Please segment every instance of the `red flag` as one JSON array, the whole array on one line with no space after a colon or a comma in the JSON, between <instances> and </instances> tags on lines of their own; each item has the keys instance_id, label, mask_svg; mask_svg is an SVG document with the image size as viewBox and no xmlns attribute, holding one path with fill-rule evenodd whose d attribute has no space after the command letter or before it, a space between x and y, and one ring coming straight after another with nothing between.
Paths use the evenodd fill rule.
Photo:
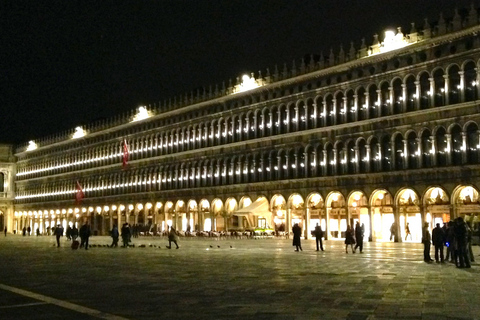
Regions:
<instances>
[{"instance_id":1,"label":"red flag","mask_svg":"<svg viewBox=\"0 0 480 320\"><path fill-rule=\"evenodd\" d=\"M123 164L123 168L126 168L128 160L129 154L128 144L127 143L125 139L124 138L123 147L123 160L122 158Z\"/></svg>"},{"instance_id":2,"label":"red flag","mask_svg":"<svg viewBox=\"0 0 480 320\"><path fill-rule=\"evenodd\" d=\"M78 181L77 179L76 184L76 196L75 194L76 199L76 203L79 204L80 204L82 200L85 196L84 192L83 191L82 187Z\"/></svg>"}]
</instances>

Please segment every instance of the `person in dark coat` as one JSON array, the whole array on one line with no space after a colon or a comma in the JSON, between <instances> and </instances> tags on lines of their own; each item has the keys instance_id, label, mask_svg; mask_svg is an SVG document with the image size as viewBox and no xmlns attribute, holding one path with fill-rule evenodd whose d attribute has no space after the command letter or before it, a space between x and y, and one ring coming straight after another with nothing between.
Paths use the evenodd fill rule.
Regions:
<instances>
[{"instance_id":1,"label":"person in dark coat","mask_svg":"<svg viewBox=\"0 0 480 320\"><path fill-rule=\"evenodd\" d=\"M112 243L110 247L118 247L119 235L119 233L118 228L116 224L114 224L112 229L111 231Z\"/></svg>"},{"instance_id":2,"label":"person in dark coat","mask_svg":"<svg viewBox=\"0 0 480 320\"><path fill-rule=\"evenodd\" d=\"M457 260L456 265L459 268L471 268L469 257L467 246L468 231L465 223L462 217L458 217L455 221L455 236L457 253L456 256Z\"/></svg>"},{"instance_id":3,"label":"person in dark coat","mask_svg":"<svg viewBox=\"0 0 480 320\"><path fill-rule=\"evenodd\" d=\"M123 247L128 247L130 242L131 234L130 228L128 223L124 223L121 229L121 234L123 245Z\"/></svg>"},{"instance_id":4,"label":"person in dark coat","mask_svg":"<svg viewBox=\"0 0 480 320\"><path fill-rule=\"evenodd\" d=\"M450 262L452 262L452 263L456 261L455 254L455 238L454 227L454 223L453 221L449 221L447 225L446 238L445 246L446 244L447 248L447 252L446 257L447 262L450 258Z\"/></svg>"},{"instance_id":5,"label":"person in dark coat","mask_svg":"<svg viewBox=\"0 0 480 320\"><path fill-rule=\"evenodd\" d=\"M57 247L60 247L60 237L64 236L63 235L63 226L62 228L60 224L58 224L55 230L56 241L57 243Z\"/></svg>"},{"instance_id":6,"label":"person in dark coat","mask_svg":"<svg viewBox=\"0 0 480 320\"><path fill-rule=\"evenodd\" d=\"M473 252L472 247L472 242L473 232L471 226L468 224L466 224L467 232L467 249L469 258L471 262L473 262L475 261Z\"/></svg>"},{"instance_id":7,"label":"person in dark coat","mask_svg":"<svg viewBox=\"0 0 480 320\"><path fill-rule=\"evenodd\" d=\"M31 234L31 228L29 225L27 229L28 236L32 235Z\"/></svg>"},{"instance_id":8,"label":"person in dark coat","mask_svg":"<svg viewBox=\"0 0 480 320\"><path fill-rule=\"evenodd\" d=\"M166 247L169 249L171 249L171 245L172 241L176 246L176 249L179 249L178 242L177 244L178 237L176 233L176 231L173 226L171 227L170 228L170 232L168 233L168 237L169 245Z\"/></svg>"},{"instance_id":9,"label":"person in dark coat","mask_svg":"<svg viewBox=\"0 0 480 320\"><path fill-rule=\"evenodd\" d=\"M429 223L427 222L425 222L422 231L422 242L424 246L424 261L427 262L432 262L433 260L430 255L431 239L431 235L428 228L429 227Z\"/></svg>"},{"instance_id":10,"label":"person in dark coat","mask_svg":"<svg viewBox=\"0 0 480 320\"><path fill-rule=\"evenodd\" d=\"M7 235L7 227L4 228L4 234L6 238Z\"/></svg>"},{"instance_id":11,"label":"person in dark coat","mask_svg":"<svg viewBox=\"0 0 480 320\"><path fill-rule=\"evenodd\" d=\"M292 227L293 239L293 246L297 247L296 248L297 253L298 252L300 248L300 251L304 251L303 250L301 246L301 236L302 230L298 223L294 223L296 224Z\"/></svg>"},{"instance_id":12,"label":"person in dark coat","mask_svg":"<svg viewBox=\"0 0 480 320\"><path fill-rule=\"evenodd\" d=\"M66 236L67 240L71 240L71 233L72 229L70 225L68 225L66 231Z\"/></svg>"},{"instance_id":13,"label":"person in dark coat","mask_svg":"<svg viewBox=\"0 0 480 320\"><path fill-rule=\"evenodd\" d=\"M353 245L355 244L354 230L353 229L349 224L345 233L345 250L347 254L348 252L348 248L349 244L352 250L352 253L355 253L355 250Z\"/></svg>"},{"instance_id":14,"label":"person in dark coat","mask_svg":"<svg viewBox=\"0 0 480 320\"><path fill-rule=\"evenodd\" d=\"M395 222L393 223L392 224L390 228L390 233L391 233L390 237L390 241L393 241L391 240L395 241L396 231L396 226Z\"/></svg>"},{"instance_id":15,"label":"person in dark coat","mask_svg":"<svg viewBox=\"0 0 480 320\"><path fill-rule=\"evenodd\" d=\"M364 229L364 224L360 225L360 222L357 222L355 228L355 234L356 244L354 248L354 253L358 247L360 249L360 253L363 253L363 247Z\"/></svg>"},{"instance_id":16,"label":"person in dark coat","mask_svg":"<svg viewBox=\"0 0 480 320\"><path fill-rule=\"evenodd\" d=\"M85 250L88 250L89 242L89 238L91 234L91 229L89 224L87 220L82 226L79 231L79 235L81 239L81 242L80 247L81 247L85 246Z\"/></svg>"},{"instance_id":17,"label":"person in dark coat","mask_svg":"<svg viewBox=\"0 0 480 320\"><path fill-rule=\"evenodd\" d=\"M25 236L26 236L26 227L23 227L22 231L22 235Z\"/></svg>"},{"instance_id":18,"label":"person in dark coat","mask_svg":"<svg viewBox=\"0 0 480 320\"><path fill-rule=\"evenodd\" d=\"M71 236L72 240L76 240L79 235L79 231L74 224L71 231Z\"/></svg>"},{"instance_id":19,"label":"person in dark coat","mask_svg":"<svg viewBox=\"0 0 480 320\"><path fill-rule=\"evenodd\" d=\"M435 260L437 263L442 262L443 264L444 260L444 248L445 234L443 229L441 228L439 223L437 223L435 228L433 229L432 234L432 240L435 250Z\"/></svg>"},{"instance_id":20,"label":"person in dark coat","mask_svg":"<svg viewBox=\"0 0 480 320\"><path fill-rule=\"evenodd\" d=\"M314 235L316 238L316 251L319 251L319 247L323 252L324 250L322 240L323 235L323 231L318 222L314 230Z\"/></svg>"}]
</instances>

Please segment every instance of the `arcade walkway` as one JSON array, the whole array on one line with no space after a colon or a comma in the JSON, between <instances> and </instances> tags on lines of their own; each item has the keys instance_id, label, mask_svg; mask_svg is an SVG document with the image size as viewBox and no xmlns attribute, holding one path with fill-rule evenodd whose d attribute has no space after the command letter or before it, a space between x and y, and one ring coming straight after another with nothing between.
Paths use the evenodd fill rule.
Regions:
<instances>
[{"instance_id":1,"label":"arcade walkway","mask_svg":"<svg viewBox=\"0 0 480 320\"><path fill-rule=\"evenodd\" d=\"M451 264L427 264L422 261L422 248L420 244L408 243L367 243L363 254L345 254L342 241L326 241L326 252L314 252L314 240L304 241L304 252L294 252L290 240L246 240L180 239L180 250L169 250L165 248L167 240L158 238L134 238L135 248L121 248L93 247L88 250L72 251L64 239L61 248L54 247L54 237L26 237L9 235L0 239L0 257L2 264L0 275L0 319L7 319L229 319L480 319L480 264L476 261L470 269L457 269ZM109 237L91 237L91 245L110 243ZM480 261L480 247L474 247L476 259ZM137 247L141 244L146 244L145 248Z\"/></svg>"}]
</instances>

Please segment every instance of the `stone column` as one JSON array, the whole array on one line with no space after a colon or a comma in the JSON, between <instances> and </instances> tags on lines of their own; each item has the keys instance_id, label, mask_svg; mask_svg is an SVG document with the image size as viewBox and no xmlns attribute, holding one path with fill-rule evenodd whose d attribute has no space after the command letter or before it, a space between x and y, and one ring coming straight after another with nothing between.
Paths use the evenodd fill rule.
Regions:
<instances>
[{"instance_id":1,"label":"stone column","mask_svg":"<svg viewBox=\"0 0 480 320\"><path fill-rule=\"evenodd\" d=\"M285 226L285 230L287 234L290 234L292 228L291 221L291 209L289 208L286 209Z\"/></svg>"},{"instance_id":2,"label":"stone column","mask_svg":"<svg viewBox=\"0 0 480 320\"><path fill-rule=\"evenodd\" d=\"M400 216L399 207L396 205L394 205L394 219L396 228L395 233L395 237L394 241L397 242L402 242L402 237L400 233Z\"/></svg>"},{"instance_id":3,"label":"stone column","mask_svg":"<svg viewBox=\"0 0 480 320\"><path fill-rule=\"evenodd\" d=\"M445 134L445 136L447 140L447 148L448 152L446 154L446 160L447 166L451 165L452 161L452 139L451 134ZM438 150L437 151L438 153Z\"/></svg>"},{"instance_id":4,"label":"stone column","mask_svg":"<svg viewBox=\"0 0 480 320\"><path fill-rule=\"evenodd\" d=\"M403 168L401 169L408 169L409 167L408 161L409 159L408 145L408 141L404 139L405 140L402 140L404 148L403 153Z\"/></svg>"},{"instance_id":5,"label":"stone column","mask_svg":"<svg viewBox=\"0 0 480 320\"><path fill-rule=\"evenodd\" d=\"M437 164L437 160L436 153L437 155L436 137L434 136L430 136L431 145L431 149L428 151L432 158L431 159L432 165L434 168ZM433 148L433 153L431 153L431 152Z\"/></svg>"},{"instance_id":6,"label":"stone column","mask_svg":"<svg viewBox=\"0 0 480 320\"><path fill-rule=\"evenodd\" d=\"M332 125L335 125L339 123L337 117L337 105L336 103L337 101L335 97L334 96L332 100L333 114L333 118Z\"/></svg>"},{"instance_id":7,"label":"stone column","mask_svg":"<svg viewBox=\"0 0 480 320\"><path fill-rule=\"evenodd\" d=\"M464 71L461 70L457 73L459 73L460 79L459 97L459 101L462 102L466 101L465 100L465 80Z\"/></svg>"},{"instance_id":8,"label":"stone column","mask_svg":"<svg viewBox=\"0 0 480 320\"><path fill-rule=\"evenodd\" d=\"M304 222L305 235L304 233L305 239L311 239L310 224L310 210L307 206L304 210L305 224ZM305 203L304 205L306 205Z\"/></svg>"},{"instance_id":9,"label":"stone column","mask_svg":"<svg viewBox=\"0 0 480 320\"><path fill-rule=\"evenodd\" d=\"M435 92L435 84L434 79L433 77L429 77L428 79L430 83L430 88L428 96L429 104L428 102L429 107L435 107L436 105L434 97L433 99Z\"/></svg>"},{"instance_id":10,"label":"stone column","mask_svg":"<svg viewBox=\"0 0 480 320\"><path fill-rule=\"evenodd\" d=\"M395 101L393 101L394 99L394 94L393 87L391 86L388 87L389 93L389 114L392 115L394 114L394 105ZM387 102L388 104L388 101Z\"/></svg>"},{"instance_id":11,"label":"stone column","mask_svg":"<svg viewBox=\"0 0 480 320\"><path fill-rule=\"evenodd\" d=\"M372 172L371 170L370 163L372 158L370 145L367 144L365 145L366 149L366 158L369 160L365 161L365 170L367 172ZM360 159L360 161L364 161L363 159Z\"/></svg>"},{"instance_id":12,"label":"stone column","mask_svg":"<svg viewBox=\"0 0 480 320\"><path fill-rule=\"evenodd\" d=\"M414 110L419 110L420 108L420 103L421 89L420 80L419 82L418 80L414 82L416 88L416 92L414 98Z\"/></svg>"},{"instance_id":13,"label":"stone column","mask_svg":"<svg viewBox=\"0 0 480 320\"><path fill-rule=\"evenodd\" d=\"M407 93L406 85L402 83L401 85L402 89L402 96L400 97L401 111L402 113L406 112Z\"/></svg>"},{"instance_id":14,"label":"stone column","mask_svg":"<svg viewBox=\"0 0 480 320\"><path fill-rule=\"evenodd\" d=\"M443 95L444 99L443 100L443 104L446 105L450 104L450 95L449 91L450 87L450 82L448 74L444 74L443 76L445 80L445 85Z\"/></svg>"},{"instance_id":15,"label":"stone column","mask_svg":"<svg viewBox=\"0 0 480 320\"><path fill-rule=\"evenodd\" d=\"M374 240L373 233L374 235L373 226L373 214L371 206L370 205L367 207L369 219L369 226L370 234L368 236L368 241L371 242Z\"/></svg>"},{"instance_id":16,"label":"stone column","mask_svg":"<svg viewBox=\"0 0 480 320\"><path fill-rule=\"evenodd\" d=\"M375 108L377 108L377 113L376 111L377 117L381 117L382 116L381 99L381 89L378 89L376 90L377 94L377 101L375 105Z\"/></svg>"},{"instance_id":17,"label":"stone column","mask_svg":"<svg viewBox=\"0 0 480 320\"><path fill-rule=\"evenodd\" d=\"M358 102L358 95L356 94L353 95L354 102L353 109L355 110L354 117L354 121L358 121L359 117L359 112L361 112Z\"/></svg>"},{"instance_id":18,"label":"stone column","mask_svg":"<svg viewBox=\"0 0 480 320\"><path fill-rule=\"evenodd\" d=\"M371 109L369 98L369 93L367 90L365 93L365 110L366 114L365 119L370 119L370 107ZM363 108L363 106L360 107Z\"/></svg>"},{"instance_id":19,"label":"stone column","mask_svg":"<svg viewBox=\"0 0 480 320\"><path fill-rule=\"evenodd\" d=\"M462 160L462 164L466 164L467 162L467 139L466 132L462 131L461 133L462 137L462 146L461 150Z\"/></svg>"},{"instance_id":20,"label":"stone column","mask_svg":"<svg viewBox=\"0 0 480 320\"><path fill-rule=\"evenodd\" d=\"M362 159L360 159L359 150L358 146L356 146L354 147L355 157L355 173L359 173L360 171L360 161L362 161Z\"/></svg>"}]
</instances>

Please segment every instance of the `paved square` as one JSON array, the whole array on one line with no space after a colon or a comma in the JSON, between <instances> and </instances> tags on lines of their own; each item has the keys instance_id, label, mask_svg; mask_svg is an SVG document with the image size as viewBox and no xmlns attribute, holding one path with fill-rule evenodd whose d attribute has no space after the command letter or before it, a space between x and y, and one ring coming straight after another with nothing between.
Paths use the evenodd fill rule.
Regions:
<instances>
[{"instance_id":1,"label":"paved square","mask_svg":"<svg viewBox=\"0 0 480 320\"><path fill-rule=\"evenodd\" d=\"M0 288L0 319L283 319L480 319L480 265L475 261L470 269L457 269L451 264L424 264L422 245L415 243L366 243L363 254L345 254L343 241L326 241L325 252L315 252L314 240L303 241L303 252L294 252L289 239L180 239L180 250L167 250L165 238L134 238L135 248L121 248L93 247L88 250L71 251L68 242L63 239L61 248L54 247L54 237L26 237L9 235L0 239L0 257L2 261ZM107 245L112 240L107 237L91 237L91 245ZM474 247L475 257L479 260L480 247Z\"/></svg>"}]
</instances>

